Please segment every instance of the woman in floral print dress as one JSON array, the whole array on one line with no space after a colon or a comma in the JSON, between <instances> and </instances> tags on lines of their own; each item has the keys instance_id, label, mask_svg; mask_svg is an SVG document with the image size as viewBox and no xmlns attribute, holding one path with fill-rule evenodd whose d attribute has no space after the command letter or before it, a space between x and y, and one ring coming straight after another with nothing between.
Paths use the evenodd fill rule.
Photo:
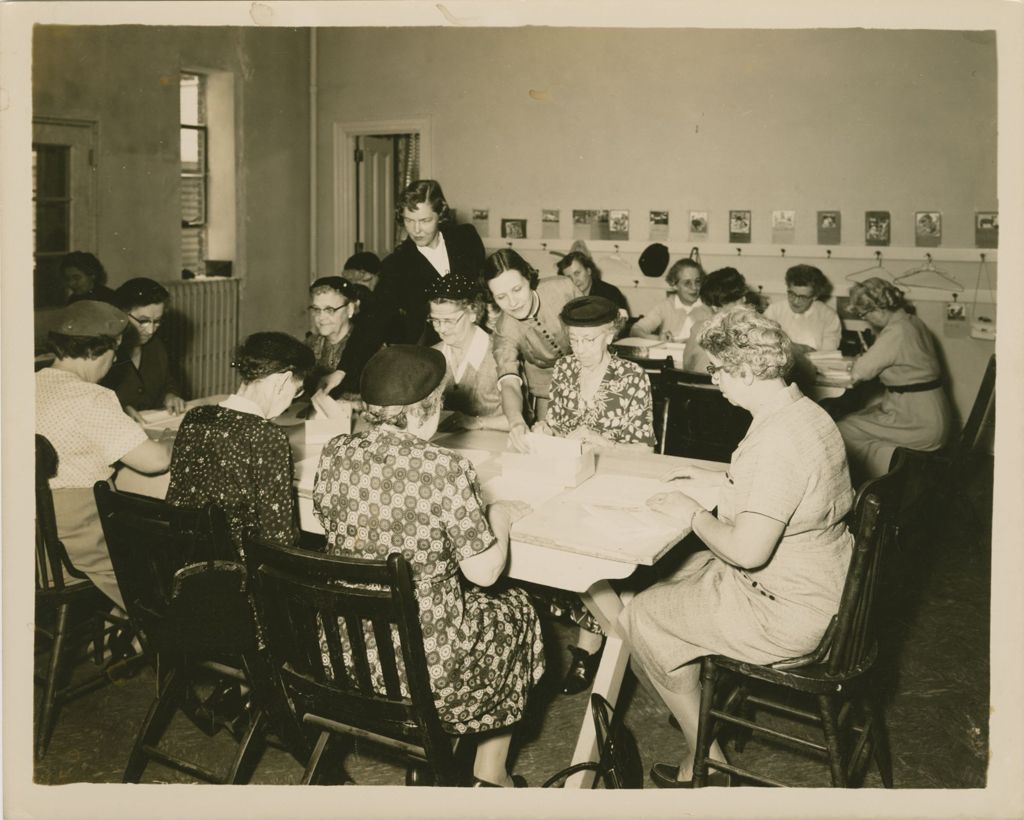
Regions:
<instances>
[{"instance_id":1,"label":"woman in floral print dress","mask_svg":"<svg viewBox=\"0 0 1024 820\"><path fill-rule=\"evenodd\" d=\"M429 443L439 420L446 363L442 352L431 348L395 345L378 352L365 367L360 388L373 428L367 432L336 437L323 449L313 490L314 509L326 533L330 554L380 560L392 552L402 552L412 568L432 690L441 722L451 734L481 733L473 772L480 785L522 785L521 778L510 778L505 768L512 726L522 719L529 691L543 673L543 649L538 617L525 591L510 587L490 592L479 587L492 585L505 569L511 520L525 512L525 505L495 504L486 513L479 494L475 469L465 457ZM374 665L375 684L384 690L379 665ZM368 643L375 654L373 635L367 635Z\"/></svg>"}]
</instances>

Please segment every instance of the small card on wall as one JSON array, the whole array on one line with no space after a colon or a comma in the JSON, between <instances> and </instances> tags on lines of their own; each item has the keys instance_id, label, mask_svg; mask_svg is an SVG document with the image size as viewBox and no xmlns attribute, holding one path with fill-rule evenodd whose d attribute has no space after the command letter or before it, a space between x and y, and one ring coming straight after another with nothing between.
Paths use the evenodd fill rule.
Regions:
<instances>
[{"instance_id":1,"label":"small card on wall","mask_svg":"<svg viewBox=\"0 0 1024 820\"><path fill-rule=\"evenodd\" d=\"M795 235L795 210L774 210L772 213L772 243L789 243L793 242Z\"/></svg>"},{"instance_id":2,"label":"small card on wall","mask_svg":"<svg viewBox=\"0 0 1024 820\"><path fill-rule=\"evenodd\" d=\"M817 238L818 244L829 245L837 245L841 244L841 213L838 211L826 210L828 211L817 211Z\"/></svg>"},{"instance_id":3,"label":"small card on wall","mask_svg":"<svg viewBox=\"0 0 1024 820\"><path fill-rule=\"evenodd\" d=\"M572 211L573 221L573 239L591 239L591 227L596 218L596 211L592 210L575 209Z\"/></svg>"},{"instance_id":4,"label":"small card on wall","mask_svg":"<svg viewBox=\"0 0 1024 820\"><path fill-rule=\"evenodd\" d=\"M600 240L606 240L611 238L610 233L610 217L609 210L604 209L595 211L595 218L591 225L591 239Z\"/></svg>"},{"instance_id":5,"label":"small card on wall","mask_svg":"<svg viewBox=\"0 0 1024 820\"><path fill-rule=\"evenodd\" d=\"M616 240L628 240L630 223L629 210L609 210L609 238Z\"/></svg>"},{"instance_id":6,"label":"small card on wall","mask_svg":"<svg viewBox=\"0 0 1024 820\"><path fill-rule=\"evenodd\" d=\"M751 210L730 210L729 233L729 241L735 243L749 243L751 240Z\"/></svg>"},{"instance_id":7,"label":"small card on wall","mask_svg":"<svg viewBox=\"0 0 1024 820\"><path fill-rule=\"evenodd\" d=\"M940 245L942 234L942 212L915 212L915 242L916 246L934 247Z\"/></svg>"},{"instance_id":8,"label":"small card on wall","mask_svg":"<svg viewBox=\"0 0 1024 820\"><path fill-rule=\"evenodd\" d=\"M689 241L703 241L707 240L709 233L709 211L690 211L688 224L689 228Z\"/></svg>"},{"instance_id":9,"label":"small card on wall","mask_svg":"<svg viewBox=\"0 0 1024 820\"><path fill-rule=\"evenodd\" d=\"M886 246L890 245L891 222L890 211L866 211L865 216L865 244L871 246Z\"/></svg>"},{"instance_id":10,"label":"small card on wall","mask_svg":"<svg viewBox=\"0 0 1024 820\"><path fill-rule=\"evenodd\" d=\"M653 210L649 212L649 239L652 241L660 241L668 239L669 225L669 211L655 211Z\"/></svg>"},{"instance_id":11,"label":"small card on wall","mask_svg":"<svg viewBox=\"0 0 1024 820\"><path fill-rule=\"evenodd\" d=\"M560 235L560 211L557 209L542 209L542 238L549 239L557 239Z\"/></svg>"},{"instance_id":12,"label":"small card on wall","mask_svg":"<svg viewBox=\"0 0 1024 820\"><path fill-rule=\"evenodd\" d=\"M501 221L501 234L502 238L513 239L520 239L527 238L527 220L516 218L503 218Z\"/></svg>"},{"instance_id":13,"label":"small card on wall","mask_svg":"<svg viewBox=\"0 0 1024 820\"><path fill-rule=\"evenodd\" d=\"M998 212L975 212L975 236L976 246L980 248L998 248Z\"/></svg>"},{"instance_id":14,"label":"small card on wall","mask_svg":"<svg viewBox=\"0 0 1024 820\"><path fill-rule=\"evenodd\" d=\"M489 209L474 208L472 211L472 224L480 237L484 238L489 237Z\"/></svg>"}]
</instances>

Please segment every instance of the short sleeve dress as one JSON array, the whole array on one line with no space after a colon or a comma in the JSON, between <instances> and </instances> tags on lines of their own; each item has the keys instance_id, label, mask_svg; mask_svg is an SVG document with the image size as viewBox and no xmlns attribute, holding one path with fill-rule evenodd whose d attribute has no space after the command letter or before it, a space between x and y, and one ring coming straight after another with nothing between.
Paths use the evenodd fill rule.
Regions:
<instances>
[{"instance_id":1,"label":"short sleeve dress","mask_svg":"<svg viewBox=\"0 0 1024 820\"><path fill-rule=\"evenodd\" d=\"M513 586L496 592L478 588L461 578L458 562L487 550L494 542L478 492L475 470L467 459L392 426L382 425L364 433L337 437L324 446L313 490L314 510L327 535L329 554L379 560L394 552L402 553L411 566L419 607L430 680L439 716L447 731L458 735L508 727L522 719L529 691L544 671L543 650L539 619L525 592ZM366 634L374 686L385 692L372 631ZM344 622L338 622L349 659ZM324 644L324 665L330 671L330 661Z\"/></svg>"},{"instance_id":2,"label":"short sleeve dress","mask_svg":"<svg viewBox=\"0 0 1024 820\"><path fill-rule=\"evenodd\" d=\"M669 689L674 689L675 673L686 664L707 654L722 654L761 665L803 654L815 648L838 607L852 552L853 538L843 521L853 501L842 439L829 415L792 385L784 389L755 417L747 434L735 451L719 498L718 517L731 524L742 511L755 512L785 523L782 539L766 564L750 571L727 563L706 550L692 555L675 575L641 592L624 610L621 623L635 654L648 672Z\"/></svg>"},{"instance_id":3,"label":"short sleeve dress","mask_svg":"<svg viewBox=\"0 0 1024 820\"><path fill-rule=\"evenodd\" d=\"M293 493L293 468L291 451L286 434L280 427L256 414L221 406L200 406L187 411L174 442L167 502L180 507L200 507L213 501L224 509L235 546L241 550L246 537L254 536L285 545L292 545L297 539L296 506Z\"/></svg>"}]
</instances>

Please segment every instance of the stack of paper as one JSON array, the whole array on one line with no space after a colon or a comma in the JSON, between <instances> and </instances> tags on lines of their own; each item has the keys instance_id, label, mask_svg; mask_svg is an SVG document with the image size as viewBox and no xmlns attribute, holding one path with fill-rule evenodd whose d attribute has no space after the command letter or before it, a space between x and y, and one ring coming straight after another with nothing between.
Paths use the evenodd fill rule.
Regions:
<instances>
[{"instance_id":1,"label":"stack of paper","mask_svg":"<svg viewBox=\"0 0 1024 820\"><path fill-rule=\"evenodd\" d=\"M507 452L501 454L502 475L518 477L540 483L564 486L577 486L595 473L596 460L592 449L584 451L580 440L563 438L532 432L525 435L530 450L527 454Z\"/></svg>"}]
</instances>

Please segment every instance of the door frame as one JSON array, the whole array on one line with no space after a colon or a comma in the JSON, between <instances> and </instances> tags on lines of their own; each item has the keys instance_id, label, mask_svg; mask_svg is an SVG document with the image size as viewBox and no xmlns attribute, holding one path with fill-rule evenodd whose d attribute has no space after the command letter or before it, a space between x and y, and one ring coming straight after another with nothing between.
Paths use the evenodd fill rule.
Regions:
<instances>
[{"instance_id":1,"label":"door frame","mask_svg":"<svg viewBox=\"0 0 1024 820\"><path fill-rule=\"evenodd\" d=\"M72 196L72 209L70 214L71 226L69 234L70 249L86 250L98 255L97 242L97 213L98 209L96 176L99 154L99 123L94 120L35 115L32 119L32 144L37 144L35 126L74 129L87 135L88 154L81 165L74 165L71 170L73 187L77 184L87 188L87 200L85 212L79 199L79 208L74 207L77 197ZM75 172L85 172L77 176Z\"/></svg>"},{"instance_id":2,"label":"door frame","mask_svg":"<svg viewBox=\"0 0 1024 820\"><path fill-rule=\"evenodd\" d=\"M426 116L414 118L389 120L333 122L333 145L334 183L333 198L334 216L332 273L340 272L345 261L352 253L354 245L356 201L354 163L352 159L356 148L356 137L366 135L384 135L418 133L420 138L420 178L430 178L432 164L431 117Z\"/></svg>"}]
</instances>

